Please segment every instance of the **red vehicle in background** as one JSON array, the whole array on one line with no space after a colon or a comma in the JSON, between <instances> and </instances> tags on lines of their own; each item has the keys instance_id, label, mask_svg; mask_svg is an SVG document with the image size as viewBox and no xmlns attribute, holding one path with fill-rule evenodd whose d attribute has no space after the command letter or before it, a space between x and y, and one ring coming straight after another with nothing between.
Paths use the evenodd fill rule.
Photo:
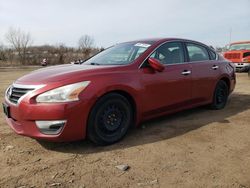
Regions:
<instances>
[{"instance_id":1,"label":"red vehicle in background","mask_svg":"<svg viewBox=\"0 0 250 188\"><path fill-rule=\"evenodd\" d=\"M227 52L224 53L224 57L235 64L236 70L241 72L245 72L250 70L250 41L244 41L240 42L235 42L230 44Z\"/></svg>"},{"instance_id":2,"label":"red vehicle in background","mask_svg":"<svg viewBox=\"0 0 250 188\"><path fill-rule=\"evenodd\" d=\"M233 65L209 47L201 43L189 40L169 38L132 41L115 45L99 53L81 64L73 64L53 66L35 71L16 80L6 91L3 107L7 122L14 131L18 134L40 139L55 141L70 141L88 138L95 143L101 145L113 144L123 138L131 126L137 126L142 122L152 118L203 105L210 105L211 109L219 110L225 107L229 94L234 90L236 79Z\"/></svg>"}]
</instances>

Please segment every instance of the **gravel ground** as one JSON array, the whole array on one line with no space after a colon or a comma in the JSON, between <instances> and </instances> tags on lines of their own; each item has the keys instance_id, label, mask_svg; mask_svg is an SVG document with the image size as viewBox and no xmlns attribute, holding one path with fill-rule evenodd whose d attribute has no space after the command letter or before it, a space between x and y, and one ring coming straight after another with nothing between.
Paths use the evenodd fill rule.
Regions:
<instances>
[{"instance_id":1,"label":"gravel ground","mask_svg":"<svg viewBox=\"0 0 250 188\"><path fill-rule=\"evenodd\" d=\"M165 117L160 118L144 123L141 127L130 131L123 141L109 147L97 147L87 141L81 141L69 143L53 143L39 142L33 139L17 135L11 130L5 122L1 108L0 113L0 187L103 187L175 187L250 187L250 80L246 73L237 74L237 85L235 91L231 96L227 106L224 110L212 111L203 107L189 110ZM16 70L2 69L0 73L0 99L2 103L5 88L16 79L31 70L23 69ZM131 167L125 171L115 167L119 165L127 165Z\"/></svg>"}]
</instances>

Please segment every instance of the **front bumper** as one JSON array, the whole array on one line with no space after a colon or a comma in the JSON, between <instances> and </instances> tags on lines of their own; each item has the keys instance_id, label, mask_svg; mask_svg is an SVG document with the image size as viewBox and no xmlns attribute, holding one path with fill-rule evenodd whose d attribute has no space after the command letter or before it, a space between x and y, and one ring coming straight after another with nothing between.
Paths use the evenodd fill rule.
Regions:
<instances>
[{"instance_id":1,"label":"front bumper","mask_svg":"<svg viewBox=\"0 0 250 188\"><path fill-rule=\"evenodd\" d=\"M15 105L6 100L5 100L4 104L9 105L10 117L6 116L6 120L9 125L17 134L39 139L58 142L65 141L73 141L77 140L84 139L86 135L86 130L87 120L90 108L88 103L80 101L67 103L41 104L30 104L25 101L21 101L18 105ZM66 120L64 125L62 129L59 133L52 135L45 134L41 131L39 129L35 121L54 121L56 120Z\"/></svg>"},{"instance_id":2,"label":"front bumper","mask_svg":"<svg viewBox=\"0 0 250 188\"><path fill-rule=\"evenodd\" d=\"M249 71L250 69L250 63L245 63L237 62L239 63L234 63L236 68L236 71L242 72Z\"/></svg>"}]
</instances>

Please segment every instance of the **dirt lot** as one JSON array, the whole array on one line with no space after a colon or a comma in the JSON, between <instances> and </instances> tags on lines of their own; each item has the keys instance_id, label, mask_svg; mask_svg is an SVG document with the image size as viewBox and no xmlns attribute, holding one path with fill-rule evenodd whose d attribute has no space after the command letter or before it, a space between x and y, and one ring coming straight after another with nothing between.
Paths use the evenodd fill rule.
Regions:
<instances>
[{"instance_id":1,"label":"dirt lot","mask_svg":"<svg viewBox=\"0 0 250 188\"><path fill-rule=\"evenodd\" d=\"M237 75L238 83L235 91L232 95L226 109L219 111L212 111L205 108L198 108L144 123L142 127L131 131L124 140L117 144L106 147L97 147L86 141L82 141L71 143L40 143L32 139L16 135L5 123L1 108L0 123L0 187L88 187L186 187L250 187L250 80L246 74L242 73ZM5 88L18 77L31 70L16 70L0 69L0 101L2 102ZM127 164L131 167L125 173L114 167L120 164Z\"/></svg>"}]
</instances>

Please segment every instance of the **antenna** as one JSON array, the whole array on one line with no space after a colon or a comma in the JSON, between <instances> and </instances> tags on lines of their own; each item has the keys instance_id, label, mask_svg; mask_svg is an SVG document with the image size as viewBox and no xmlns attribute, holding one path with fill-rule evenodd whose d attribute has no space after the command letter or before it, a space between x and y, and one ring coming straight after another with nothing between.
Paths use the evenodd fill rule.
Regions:
<instances>
[{"instance_id":1,"label":"antenna","mask_svg":"<svg viewBox=\"0 0 250 188\"><path fill-rule=\"evenodd\" d=\"M231 44L232 34L232 27L230 27L229 36L229 44Z\"/></svg>"}]
</instances>

